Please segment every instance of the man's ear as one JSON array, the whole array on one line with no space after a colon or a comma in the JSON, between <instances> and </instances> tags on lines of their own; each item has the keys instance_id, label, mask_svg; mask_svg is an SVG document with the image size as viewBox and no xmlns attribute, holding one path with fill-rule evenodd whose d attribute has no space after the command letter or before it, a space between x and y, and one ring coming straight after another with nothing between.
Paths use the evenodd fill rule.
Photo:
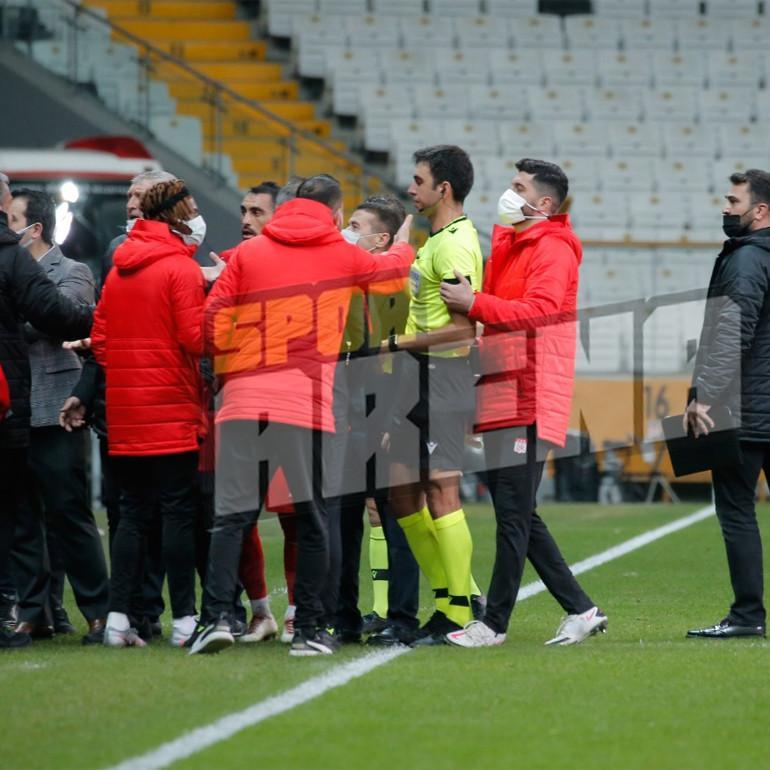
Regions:
<instances>
[{"instance_id":1,"label":"man's ear","mask_svg":"<svg viewBox=\"0 0 770 770\"><path fill-rule=\"evenodd\" d=\"M343 215L343 211L341 207L334 210L333 213L334 223L338 230L342 230L344 226Z\"/></svg>"}]
</instances>

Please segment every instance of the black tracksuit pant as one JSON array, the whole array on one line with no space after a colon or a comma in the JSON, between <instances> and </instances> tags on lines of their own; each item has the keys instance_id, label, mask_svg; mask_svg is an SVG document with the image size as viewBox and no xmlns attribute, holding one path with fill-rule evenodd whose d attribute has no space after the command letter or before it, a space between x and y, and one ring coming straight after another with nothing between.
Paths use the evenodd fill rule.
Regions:
<instances>
[{"instance_id":1,"label":"black tracksuit pant","mask_svg":"<svg viewBox=\"0 0 770 770\"><path fill-rule=\"evenodd\" d=\"M742 462L739 466L717 469L712 472L716 511L721 527L725 545L734 598L728 617L734 624L750 626L765 626L766 614L763 598L763 556L761 538L757 522L755 507L755 493L760 471L764 470L766 477L770 479L770 442L741 441Z\"/></svg>"},{"instance_id":2,"label":"black tracksuit pant","mask_svg":"<svg viewBox=\"0 0 770 770\"><path fill-rule=\"evenodd\" d=\"M536 493L542 477L547 447L537 442L535 425L488 432L484 434L484 440L488 482L494 505L497 525L496 532L496 554L491 583L487 597L485 623L497 633L506 632L520 586L527 557L550 592L568 614L580 614L593 606L593 602L584 592L571 572L547 527L536 511Z\"/></svg>"},{"instance_id":3,"label":"black tracksuit pant","mask_svg":"<svg viewBox=\"0 0 770 770\"><path fill-rule=\"evenodd\" d=\"M155 520L159 518L162 523L162 553L166 571L173 618L195 615L195 525L197 502L197 479L198 451L175 454L152 456L113 456L114 464L119 479L121 492L120 518L112 546L112 575L110 583L110 611L130 614L133 596L144 574L146 538Z\"/></svg>"}]
</instances>

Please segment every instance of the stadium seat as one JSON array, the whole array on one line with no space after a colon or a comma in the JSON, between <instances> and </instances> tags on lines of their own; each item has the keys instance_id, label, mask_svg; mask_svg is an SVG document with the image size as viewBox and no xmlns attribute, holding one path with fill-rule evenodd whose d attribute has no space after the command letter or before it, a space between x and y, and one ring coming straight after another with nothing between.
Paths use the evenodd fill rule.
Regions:
<instances>
[{"instance_id":1,"label":"stadium seat","mask_svg":"<svg viewBox=\"0 0 770 770\"><path fill-rule=\"evenodd\" d=\"M499 128L502 151L501 161L514 160L525 157L548 159L554 156L553 121L538 123L531 121L505 121L500 124Z\"/></svg>"},{"instance_id":2,"label":"stadium seat","mask_svg":"<svg viewBox=\"0 0 770 770\"><path fill-rule=\"evenodd\" d=\"M654 18L669 19L694 19L700 16L700 4L701 0L648 0L649 15Z\"/></svg>"},{"instance_id":3,"label":"stadium seat","mask_svg":"<svg viewBox=\"0 0 770 770\"><path fill-rule=\"evenodd\" d=\"M733 19L737 17L752 19L756 18L759 14L759 5L757 0L732 0L728 3L721 2L720 0L706 0L706 15L712 18L725 19Z\"/></svg>"},{"instance_id":4,"label":"stadium seat","mask_svg":"<svg viewBox=\"0 0 770 770\"><path fill-rule=\"evenodd\" d=\"M506 49L495 48L488 50L488 67L491 78L492 84L498 86L508 85L517 87L527 85L542 85L544 76L540 51L536 49L527 49L520 51L514 51Z\"/></svg>"},{"instance_id":5,"label":"stadium seat","mask_svg":"<svg viewBox=\"0 0 770 770\"><path fill-rule=\"evenodd\" d=\"M585 107L583 90L579 88L559 87L549 87L544 89L538 86L528 86L526 90L528 97L531 113L535 120L564 120L581 121L585 114Z\"/></svg>"},{"instance_id":6,"label":"stadium seat","mask_svg":"<svg viewBox=\"0 0 770 770\"><path fill-rule=\"evenodd\" d=\"M267 14L269 34L274 37L291 37L293 28L292 22L295 17L302 14L309 15L317 10L317 0L270 0Z\"/></svg>"},{"instance_id":7,"label":"stadium seat","mask_svg":"<svg viewBox=\"0 0 770 770\"><path fill-rule=\"evenodd\" d=\"M598 161L604 191L639 191L650 192L654 190L655 178L649 159L642 157L629 157L625 158L602 159Z\"/></svg>"},{"instance_id":8,"label":"stadium seat","mask_svg":"<svg viewBox=\"0 0 770 770\"><path fill-rule=\"evenodd\" d=\"M735 154L749 158L770 157L770 135L765 121L739 124L723 125L718 126L719 145L722 154Z\"/></svg>"},{"instance_id":9,"label":"stadium seat","mask_svg":"<svg viewBox=\"0 0 770 770\"><path fill-rule=\"evenodd\" d=\"M714 52L709 54L707 58L707 75L710 89L722 87L747 86L758 90L765 74L765 69L762 54L753 50L729 53L725 52Z\"/></svg>"},{"instance_id":10,"label":"stadium seat","mask_svg":"<svg viewBox=\"0 0 770 770\"><path fill-rule=\"evenodd\" d=\"M503 20L495 19L488 16L481 16L471 20L465 20L457 26L456 30L458 46L460 50L479 47L489 50L495 48L506 49L511 45L512 39L509 24Z\"/></svg>"},{"instance_id":11,"label":"stadium seat","mask_svg":"<svg viewBox=\"0 0 770 770\"><path fill-rule=\"evenodd\" d=\"M606 52L601 53L600 64L597 68L601 86L608 88L619 88L626 89L632 87L636 88L640 87L647 88L652 84L652 78L650 62L650 57L646 51L626 51L614 53Z\"/></svg>"},{"instance_id":12,"label":"stadium seat","mask_svg":"<svg viewBox=\"0 0 770 770\"><path fill-rule=\"evenodd\" d=\"M654 164L654 174L658 183L658 188L661 192L668 191L696 192L709 190L712 184L711 163L700 157L675 156L664 159L655 159Z\"/></svg>"},{"instance_id":13,"label":"stadium seat","mask_svg":"<svg viewBox=\"0 0 770 770\"><path fill-rule=\"evenodd\" d=\"M515 47L520 48L551 48L563 46L563 36L560 16L541 14L536 16L514 18L511 22L512 35Z\"/></svg>"},{"instance_id":14,"label":"stadium seat","mask_svg":"<svg viewBox=\"0 0 770 770\"><path fill-rule=\"evenodd\" d=\"M413 18L407 17L400 20L402 44L403 48L408 51L417 51L433 48L441 49L454 48L456 36L456 27L453 19L427 16Z\"/></svg>"},{"instance_id":15,"label":"stadium seat","mask_svg":"<svg viewBox=\"0 0 770 770\"><path fill-rule=\"evenodd\" d=\"M621 239L626 234L629 223L627 204L625 197L610 196L596 192L576 195L570 211L570 215L573 225L578 232L581 238L588 238L590 233L595 233L599 239L604 239L605 233L614 233ZM570 176L570 187L573 188L572 176Z\"/></svg>"},{"instance_id":16,"label":"stadium seat","mask_svg":"<svg viewBox=\"0 0 770 770\"><path fill-rule=\"evenodd\" d=\"M563 51L563 49L543 49L542 57L547 86L568 86L573 85L594 87L597 81L596 68L593 51L584 49Z\"/></svg>"},{"instance_id":17,"label":"stadium seat","mask_svg":"<svg viewBox=\"0 0 770 770\"><path fill-rule=\"evenodd\" d=\"M381 82L380 73L381 65L376 49L352 49L346 50L334 49L326 52L326 73L327 81L332 87L333 112L337 115L349 116L357 114L359 107L358 101L359 89L362 84L368 82L374 85Z\"/></svg>"},{"instance_id":18,"label":"stadium seat","mask_svg":"<svg viewBox=\"0 0 770 770\"><path fill-rule=\"evenodd\" d=\"M664 121L695 122L698 112L697 91L689 87L677 86L670 86L651 90L643 94L643 104L646 121Z\"/></svg>"},{"instance_id":19,"label":"stadium seat","mask_svg":"<svg viewBox=\"0 0 770 770\"><path fill-rule=\"evenodd\" d=\"M434 77L432 56L425 50L405 50L383 50L379 58L381 70L381 75L386 83L434 83Z\"/></svg>"},{"instance_id":20,"label":"stadium seat","mask_svg":"<svg viewBox=\"0 0 770 770\"><path fill-rule=\"evenodd\" d=\"M400 18L405 17L409 17L422 16L426 13L426 9L424 0L372 0L372 11L379 16L383 16L388 15Z\"/></svg>"},{"instance_id":21,"label":"stadium seat","mask_svg":"<svg viewBox=\"0 0 770 770\"><path fill-rule=\"evenodd\" d=\"M723 153L723 157L711 165L713 191L717 194L725 195L730 187L729 177L736 172L744 172L748 169L755 168L766 170L770 162L767 154L749 155L744 155L735 160L735 153Z\"/></svg>"},{"instance_id":22,"label":"stadium seat","mask_svg":"<svg viewBox=\"0 0 770 770\"><path fill-rule=\"evenodd\" d=\"M557 154L565 156L578 155L587 155L599 157L607 156L608 149L608 139L606 127L601 121L587 122L554 121L553 126Z\"/></svg>"},{"instance_id":23,"label":"stadium seat","mask_svg":"<svg viewBox=\"0 0 770 770\"><path fill-rule=\"evenodd\" d=\"M201 165L203 158L203 134L200 119L187 116L164 116L152 116L149 122L149 128L152 134L194 164Z\"/></svg>"},{"instance_id":24,"label":"stadium seat","mask_svg":"<svg viewBox=\"0 0 770 770\"><path fill-rule=\"evenodd\" d=\"M629 0L594 0L592 1L594 15L598 18L614 19L633 18L638 18L644 15L646 11L646 4L645 0L636 0L636 2L629 2Z\"/></svg>"},{"instance_id":25,"label":"stadium seat","mask_svg":"<svg viewBox=\"0 0 770 770\"><path fill-rule=\"evenodd\" d=\"M679 45L681 50L693 50L700 49L708 51L709 53L727 50L731 43L732 31L730 26L719 21L702 17L692 20L681 20L676 22Z\"/></svg>"},{"instance_id":26,"label":"stadium seat","mask_svg":"<svg viewBox=\"0 0 770 770\"><path fill-rule=\"evenodd\" d=\"M722 211L726 203L724 197L730 186L728 177L724 176L716 185L713 193L707 192L694 192L689 195L690 226L689 240L693 241L721 243L725 237L722 231ZM711 263L716 255L714 252L711 256Z\"/></svg>"},{"instance_id":27,"label":"stadium seat","mask_svg":"<svg viewBox=\"0 0 770 770\"><path fill-rule=\"evenodd\" d=\"M593 157L569 156L563 156L557 155L555 161L565 172L568 177L571 191L589 192L593 194L600 190L602 184L598 166L598 159ZM579 196L575 196L576 202Z\"/></svg>"},{"instance_id":28,"label":"stadium seat","mask_svg":"<svg viewBox=\"0 0 770 770\"><path fill-rule=\"evenodd\" d=\"M642 109L642 105L637 91L633 89L611 88L603 88L599 90L586 90L587 100L586 108L591 120L595 122L620 120L624 121L640 119Z\"/></svg>"},{"instance_id":29,"label":"stadium seat","mask_svg":"<svg viewBox=\"0 0 770 770\"><path fill-rule=\"evenodd\" d=\"M652 65L655 88L665 88L671 86L689 86L697 88L703 88L706 81L706 53L699 50L687 50L674 53L667 51L654 51L652 57Z\"/></svg>"},{"instance_id":30,"label":"stadium seat","mask_svg":"<svg viewBox=\"0 0 770 770\"><path fill-rule=\"evenodd\" d=\"M621 21L621 32L625 51L655 49L674 51L676 43L676 26L668 19L658 17L650 18L627 18Z\"/></svg>"},{"instance_id":31,"label":"stadium seat","mask_svg":"<svg viewBox=\"0 0 770 770\"><path fill-rule=\"evenodd\" d=\"M440 85L447 87L456 87L461 84L489 84L488 58L487 53L484 49L472 48L460 51L444 48L434 50L432 58L432 66L436 81Z\"/></svg>"},{"instance_id":32,"label":"stadium seat","mask_svg":"<svg viewBox=\"0 0 770 770\"><path fill-rule=\"evenodd\" d=\"M476 119L469 121L454 119L450 119L443 122L443 132L448 142L465 148L470 152L476 151L489 152L500 152L500 138L496 120L482 120Z\"/></svg>"},{"instance_id":33,"label":"stadium seat","mask_svg":"<svg viewBox=\"0 0 770 770\"><path fill-rule=\"evenodd\" d=\"M515 164L521 158L521 154L512 156L500 155L491 155L480 153L474 153L471 159L474 167L474 190L483 190L491 193L497 191L498 198L510 184L517 171Z\"/></svg>"},{"instance_id":34,"label":"stadium seat","mask_svg":"<svg viewBox=\"0 0 770 770\"><path fill-rule=\"evenodd\" d=\"M740 41L740 53L749 50L767 51L767 42L770 37L770 22L767 15L750 18L734 18L731 24L727 19L721 23L730 28L733 41Z\"/></svg>"},{"instance_id":35,"label":"stadium seat","mask_svg":"<svg viewBox=\"0 0 770 770\"><path fill-rule=\"evenodd\" d=\"M539 4L538 0L486 0L486 9L489 16L495 18L509 18L530 17L537 14Z\"/></svg>"},{"instance_id":36,"label":"stadium seat","mask_svg":"<svg viewBox=\"0 0 770 770\"><path fill-rule=\"evenodd\" d=\"M415 117L422 119L436 119L453 118L468 119L472 116L469 110L470 94L466 88L445 88L438 86L421 84L413 88Z\"/></svg>"},{"instance_id":37,"label":"stadium seat","mask_svg":"<svg viewBox=\"0 0 770 770\"><path fill-rule=\"evenodd\" d=\"M352 16L346 19L345 26L351 46L358 48L395 48L399 47L401 36L399 22L396 18L367 15L365 16Z\"/></svg>"},{"instance_id":38,"label":"stadium seat","mask_svg":"<svg viewBox=\"0 0 770 770\"><path fill-rule=\"evenodd\" d=\"M472 85L470 89L470 114L474 119L496 118L502 120L511 120L523 117L527 111L526 99L522 100L522 94L513 95L506 89L502 89L498 86Z\"/></svg>"},{"instance_id":39,"label":"stadium seat","mask_svg":"<svg viewBox=\"0 0 770 770\"><path fill-rule=\"evenodd\" d=\"M592 51L608 49L614 51L618 49L621 37L620 30L620 25L616 19L599 14L595 14L566 16L564 20L565 40L569 49L588 49Z\"/></svg>"},{"instance_id":40,"label":"stadium seat","mask_svg":"<svg viewBox=\"0 0 770 770\"><path fill-rule=\"evenodd\" d=\"M368 12L368 0L318 0L318 9L319 13L324 15L331 14L342 14L347 16L351 16L355 15L360 16Z\"/></svg>"},{"instance_id":41,"label":"stadium seat","mask_svg":"<svg viewBox=\"0 0 770 770\"><path fill-rule=\"evenodd\" d=\"M480 15L482 11L480 0L429 0L429 13L442 17L458 17L466 19L470 18L474 18Z\"/></svg>"},{"instance_id":42,"label":"stadium seat","mask_svg":"<svg viewBox=\"0 0 770 770\"><path fill-rule=\"evenodd\" d=\"M701 121L722 121L743 123L748 122L753 118L755 110L755 97L756 89L745 86L728 86L714 88L700 92L700 102L699 109Z\"/></svg>"},{"instance_id":43,"label":"stadium seat","mask_svg":"<svg viewBox=\"0 0 770 770\"><path fill-rule=\"evenodd\" d=\"M628 205L633 229L643 228L648 231L657 227L665 228L667 232L674 230L684 232L689 226L690 221L689 198L678 193L668 192L668 186L665 180L661 180L660 187L665 192L657 193L633 193L628 195Z\"/></svg>"},{"instance_id":44,"label":"stadium seat","mask_svg":"<svg viewBox=\"0 0 770 770\"><path fill-rule=\"evenodd\" d=\"M663 144L668 159L675 159L681 156L695 157L699 156L706 160L712 160L716 157L718 149L715 130L710 123L700 123L696 124L688 122L683 123L667 122L661 125Z\"/></svg>"},{"instance_id":45,"label":"stadium seat","mask_svg":"<svg viewBox=\"0 0 770 770\"><path fill-rule=\"evenodd\" d=\"M297 62L297 71L300 76L312 78L323 78L326 72L326 52L334 48L346 49L348 40L346 30L342 26L335 28L326 28L308 29L300 31L297 40L298 55Z\"/></svg>"},{"instance_id":46,"label":"stadium seat","mask_svg":"<svg viewBox=\"0 0 770 770\"><path fill-rule=\"evenodd\" d=\"M359 89L360 121L364 128L364 146L366 150L377 152L388 152L391 144L391 124L394 119L399 119L409 123L413 117L414 101L409 91L401 86L380 86L373 88L369 85L364 85Z\"/></svg>"},{"instance_id":47,"label":"stadium seat","mask_svg":"<svg viewBox=\"0 0 770 770\"><path fill-rule=\"evenodd\" d=\"M608 124L608 141L614 158L623 158L627 156L640 156L652 158L660 156L661 152L660 127L653 123L641 123L637 121L624 122L620 121L614 121Z\"/></svg>"}]
</instances>

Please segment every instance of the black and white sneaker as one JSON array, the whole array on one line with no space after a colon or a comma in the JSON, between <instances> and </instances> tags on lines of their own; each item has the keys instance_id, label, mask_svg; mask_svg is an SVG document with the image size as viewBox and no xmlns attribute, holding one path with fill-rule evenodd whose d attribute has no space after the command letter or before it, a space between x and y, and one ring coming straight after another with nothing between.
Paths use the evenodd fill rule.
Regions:
<instances>
[{"instance_id":1,"label":"black and white sneaker","mask_svg":"<svg viewBox=\"0 0 770 770\"><path fill-rule=\"evenodd\" d=\"M205 624L199 623L193 634L184 645L190 648L189 655L215 653L233 645L235 641L230 629L230 625L226 613L223 613L216 622Z\"/></svg>"},{"instance_id":2,"label":"black and white sneaker","mask_svg":"<svg viewBox=\"0 0 770 770\"><path fill-rule=\"evenodd\" d=\"M296 629L294 635L288 655L295 657L301 657L333 654L339 648L339 642L335 639L333 635L326 630L318 630L311 635L302 629Z\"/></svg>"}]
</instances>

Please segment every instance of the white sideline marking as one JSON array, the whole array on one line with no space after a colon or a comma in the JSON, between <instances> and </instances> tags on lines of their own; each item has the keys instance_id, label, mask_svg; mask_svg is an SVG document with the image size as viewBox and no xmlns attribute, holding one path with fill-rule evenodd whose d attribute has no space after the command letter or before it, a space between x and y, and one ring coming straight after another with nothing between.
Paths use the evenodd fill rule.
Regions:
<instances>
[{"instance_id":1,"label":"white sideline marking","mask_svg":"<svg viewBox=\"0 0 770 770\"><path fill-rule=\"evenodd\" d=\"M160 770L224 740L245 729L307 702L349 682L410 651L408 647L397 647L365 655L349 663L338 666L323 674L308 680L283 693L259 702L241 711L223 717L209 725L195 729L144 754L112 766L109 770ZM714 506L707 506L689 515L630 539L571 566L573 574L578 575L629 553L655 541L707 518L714 513ZM521 587L517 601L523 601L544 591L545 587L542 581L536 581Z\"/></svg>"}]
</instances>

